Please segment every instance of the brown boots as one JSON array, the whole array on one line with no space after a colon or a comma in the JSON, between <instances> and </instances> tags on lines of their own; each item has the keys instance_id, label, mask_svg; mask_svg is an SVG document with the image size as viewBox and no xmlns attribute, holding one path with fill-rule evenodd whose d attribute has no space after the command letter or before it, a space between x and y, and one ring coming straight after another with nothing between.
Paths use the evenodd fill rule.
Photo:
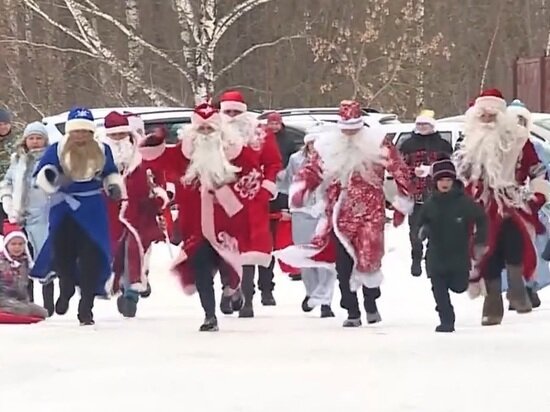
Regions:
<instances>
[{"instance_id":1,"label":"brown boots","mask_svg":"<svg viewBox=\"0 0 550 412\"><path fill-rule=\"evenodd\" d=\"M482 316L482 325L487 326L500 325L502 321L504 312L502 294L501 277L489 280L485 280L487 294L484 301Z\"/></svg>"},{"instance_id":2,"label":"brown boots","mask_svg":"<svg viewBox=\"0 0 550 412\"><path fill-rule=\"evenodd\" d=\"M521 265L506 265L508 280L508 285L507 298L514 309L521 314L532 312L532 305L527 294L523 279L523 270ZM482 326L488 326L499 325L502 321L504 308L503 307L501 277L496 279L486 280L487 295L484 302L482 317Z\"/></svg>"},{"instance_id":3,"label":"brown boots","mask_svg":"<svg viewBox=\"0 0 550 412\"><path fill-rule=\"evenodd\" d=\"M518 265L507 265L508 284L507 299L509 300L510 304L516 311L516 312L522 314L532 312L532 305L526 290L523 278L523 268Z\"/></svg>"}]
</instances>

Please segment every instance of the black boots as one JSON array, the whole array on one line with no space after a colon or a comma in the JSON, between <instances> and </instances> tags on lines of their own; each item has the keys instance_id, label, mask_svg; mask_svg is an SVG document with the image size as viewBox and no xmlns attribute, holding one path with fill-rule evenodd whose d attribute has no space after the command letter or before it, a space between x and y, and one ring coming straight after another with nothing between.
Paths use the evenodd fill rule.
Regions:
<instances>
[{"instance_id":1,"label":"black boots","mask_svg":"<svg viewBox=\"0 0 550 412\"><path fill-rule=\"evenodd\" d=\"M127 318L135 318L137 311L137 305L140 297L140 293L133 290L129 289L125 290L123 294L117 298L117 308L120 314Z\"/></svg>"},{"instance_id":2,"label":"black boots","mask_svg":"<svg viewBox=\"0 0 550 412\"><path fill-rule=\"evenodd\" d=\"M335 315L332 310L330 305L321 305L321 318L331 318L335 317Z\"/></svg>"},{"instance_id":3,"label":"black boots","mask_svg":"<svg viewBox=\"0 0 550 412\"><path fill-rule=\"evenodd\" d=\"M503 317L503 304L501 284L501 278L500 277L493 279L485 280L487 296L485 296L482 313L482 326L493 326L501 324Z\"/></svg>"},{"instance_id":4,"label":"black boots","mask_svg":"<svg viewBox=\"0 0 550 412\"><path fill-rule=\"evenodd\" d=\"M51 282L42 286L42 291L44 307L47 311L48 313L48 317L51 317L54 313L55 309L54 300L54 284L52 280Z\"/></svg>"},{"instance_id":5,"label":"black boots","mask_svg":"<svg viewBox=\"0 0 550 412\"><path fill-rule=\"evenodd\" d=\"M199 331L202 332L215 332L219 331L219 329L217 319L214 315L213 317L209 317L205 318L204 323L200 326Z\"/></svg>"},{"instance_id":6,"label":"black boots","mask_svg":"<svg viewBox=\"0 0 550 412\"><path fill-rule=\"evenodd\" d=\"M263 306L276 306L276 302L274 298L273 293L272 291L262 291L261 294L261 302Z\"/></svg>"},{"instance_id":7,"label":"black boots","mask_svg":"<svg viewBox=\"0 0 550 412\"><path fill-rule=\"evenodd\" d=\"M412 261L411 268L411 272L412 276L416 277L420 277L422 274L421 260L417 259L413 259Z\"/></svg>"}]
</instances>

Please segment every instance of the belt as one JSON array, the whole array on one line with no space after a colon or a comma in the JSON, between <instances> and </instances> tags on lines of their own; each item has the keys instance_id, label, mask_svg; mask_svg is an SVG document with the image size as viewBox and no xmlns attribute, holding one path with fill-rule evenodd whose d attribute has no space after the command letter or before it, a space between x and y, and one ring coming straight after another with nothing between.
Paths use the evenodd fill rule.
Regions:
<instances>
[{"instance_id":1,"label":"belt","mask_svg":"<svg viewBox=\"0 0 550 412\"><path fill-rule=\"evenodd\" d=\"M51 207L55 206L62 203L62 202L66 202L73 211L75 211L80 207L81 203L77 198L82 197L89 197L101 194L101 189L97 189L88 191L67 193L63 192L57 192L51 196Z\"/></svg>"}]
</instances>

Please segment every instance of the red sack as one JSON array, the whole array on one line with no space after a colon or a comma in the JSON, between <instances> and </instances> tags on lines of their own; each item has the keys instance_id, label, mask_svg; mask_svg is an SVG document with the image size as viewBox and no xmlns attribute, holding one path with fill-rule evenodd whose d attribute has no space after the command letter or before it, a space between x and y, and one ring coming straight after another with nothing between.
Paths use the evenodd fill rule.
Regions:
<instances>
[{"instance_id":1,"label":"red sack","mask_svg":"<svg viewBox=\"0 0 550 412\"><path fill-rule=\"evenodd\" d=\"M292 228L290 220L279 220L277 223L277 227L274 242L274 249L277 250L283 249L289 246L293 245L292 238ZM300 274L300 269L295 268L285 264L278 259L279 266L283 272L292 275L296 275Z\"/></svg>"},{"instance_id":2,"label":"red sack","mask_svg":"<svg viewBox=\"0 0 550 412\"><path fill-rule=\"evenodd\" d=\"M0 311L0 324L30 324L37 323L44 320L42 318L29 316L17 315L12 314Z\"/></svg>"}]
</instances>

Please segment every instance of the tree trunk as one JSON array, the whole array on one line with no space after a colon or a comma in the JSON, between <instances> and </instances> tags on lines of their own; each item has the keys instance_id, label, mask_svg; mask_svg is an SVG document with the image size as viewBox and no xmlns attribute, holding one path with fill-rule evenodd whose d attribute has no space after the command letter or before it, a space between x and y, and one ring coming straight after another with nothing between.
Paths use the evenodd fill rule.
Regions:
<instances>
[{"instance_id":1,"label":"tree trunk","mask_svg":"<svg viewBox=\"0 0 550 412\"><path fill-rule=\"evenodd\" d=\"M136 41L132 39L128 39L128 60L130 68L140 73L144 73L143 58L143 47ZM126 0L126 23L134 32L139 34L140 30L140 23L138 6L136 0ZM129 102L133 104L137 103L139 101L140 91L138 87L133 83L127 81L127 90Z\"/></svg>"}]
</instances>

